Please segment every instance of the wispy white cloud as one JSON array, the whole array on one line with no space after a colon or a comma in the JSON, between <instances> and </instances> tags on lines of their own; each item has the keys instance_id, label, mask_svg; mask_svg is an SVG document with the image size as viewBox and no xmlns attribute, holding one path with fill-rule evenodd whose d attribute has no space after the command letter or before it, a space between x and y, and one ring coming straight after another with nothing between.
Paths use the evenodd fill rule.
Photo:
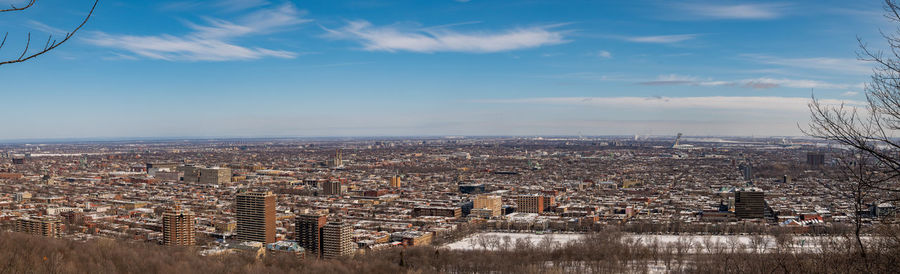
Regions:
<instances>
[{"instance_id":1,"label":"wispy white cloud","mask_svg":"<svg viewBox=\"0 0 900 274\"><path fill-rule=\"evenodd\" d=\"M847 91L843 93L842 92L841 96L848 97L855 96L859 94L859 92L855 91Z\"/></svg>"},{"instance_id":2,"label":"wispy white cloud","mask_svg":"<svg viewBox=\"0 0 900 274\"><path fill-rule=\"evenodd\" d=\"M866 75L872 72L871 66L866 62L857 59L849 58L835 58L823 57L801 58L792 58L776 57L767 55L753 54L741 54L740 56L759 63L789 67L835 72L845 74L859 74Z\"/></svg>"},{"instance_id":3,"label":"wispy white cloud","mask_svg":"<svg viewBox=\"0 0 900 274\"><path fill-rule=\"evenodd\" d=\"M242 17L233 22L219 19L207 18L205 26L188 22L186 26L194 31L182 36L166 34L145 36L108 34L103 32L95 32L85 38L88 43L127 52L145 58L174 61L219 61L260 59L265 57L286 58L295 58L298 54L288 51L238 45L233 41L238 38L254 35L262 35L282 31L287 28L311 21L302 17L306 12L297 9L292 3L286 3L278 7L258 10ZM116 52L116 56L123 56L122 52Z\"/></svg>"},{"instance_id":4,"label":"wispy white cloud","mask_svg":"<svg viewBox=\"0 0 900 274\"><path fill-rule=\"evenodd\" d=\"M858 88L862 86L862 84L841 84L831 83L813 80L776 78L764 78L746 79L738 81L747 87L756 88L770 88L777 87L800 88L806 88L837 89Z\"/></svg>"},{"instance_id":5,"label":"wispy white cloud","mask_svg":"<svg viewBox=\"0 0 900 274\"><path fill-rule=\"evenodd\" d=\"M294 26L313 21L302 17L306 15L306 12L298 9L293 5L288 3L271 9L263 9L249 14L233 22L214 18L205 18L206 25L201 25L188 22L187 26L195 31L192 35L205 38L227 38L251 35L261 35L279 32Z\"/></svg>"},{"instance_id":6,"label":"wispy white cloud","mask_svg":"<svg viewBox=\"0 0 900 274\"><path fill-rule=\"evenodd\" d=\"M659 85L708 85L713 82L709 79L703 80L697 77L673 74L666 75L659 75L656 79L648 81L644 81L637 83L643 85L650 85L654 86Z\"/></svg>"},{"instance_id":7,"label":"wispy white cloud","mask_svg":"<svg viewBox=\"0 0 900 274\"><path fill-rule=\"evenodd\" d=\"M595 53L591 54L594 56L606 59L612 58L612 56L611 52L604 50L600 50Z\"/></svg>"},{"instance_id":8,"label":"wispy white cloud","mask_svg":"<svg viewBox=\"0 0 900 274\"><path fill-rule=\"evenodd\" d=\"M616 36L612 38L618 38L622 40L633 42L644 43L676 43L685 41L697 38L701 34L680 34L676 35L668 35L646 36Z\"/></svg>"},{"instance_id":9,"label":"wispy white cloud","mask_svg":"<svg viewBox=\"0 0 900 274\"><path fill-rule=\"evenodd\" d=\"M222 61L259 59L264 57L293 58L298 54L289 51L273 50L257 47L251 48L240 46L216 39L207 39L196 37L180 37L169 35L147 36L113 35L102 33L96 33L86 40L96 45L127 51L139 56L147 58L171 61Z\"/></svg>"},{"instance_id":10,"label":"wispy white cloud","mask_svg":"<svg viewBox=\"0 0 900 274\"><path fill-rule=\"evenodd\" d=\"M691 18L708 19L775 19L783 16L789 7L787 4L755 4L751 3L731 5L723 4L701 3L689 3L687 4L674 5L675 7L687 13Z\"/></svg>"},{"instance_id":11,"label":"wispy white cloud","mask_svg":"<svg viewBox=\"0 0 900 274\"><path fill-rule=\"evenodd\" d=\"M51 34L66 34L68 31L53 27L38 21L34 20L27 20L27 25L32 28L37 30Z\"/></svg>"},{"instance_id":12,"label":"wispy white cloud","mask_svg":"<svg viewBox=\"0 0 900 274\"><path fill-rule=\"evenodd\" d=\"M552 97L505 99L477 100L474 102L481 103L520 104L538 104L573 105L595 107L632 108L671 109L688 109L695 110L699 109L744 110L802 111L807 111L811 99L803 97L745 97L707 96L705 97ZM829 105L845 104L862 106L865 102L849 100L820 99L821 103Z\"/></svg>"},{"instance_id":13,"label":"wispy white cloud","mask_svg":"<svg viewBox=\"0 0 900 274\"><path fill-rule=\"evenodd\" d=\"M846 89L851 88L861 88L862 84L841 84L831 83L813 80L780 78L769 78L765 77L757 78L744 79L729 81L714 80L710 78L705 79L697 77L672 74L659 76L656 80L639 82L638 84L645 85L683 85L706 86L735 86L758 89L766 89L779 87L796 88Z\"/></svg>"},{"instance_id":14,"label":"wispy white cloud","mask_svg":"<svg viewBox=\"0 0 900 274\"><path fill-rule=\"evenodd\" d=\"M560 25L553 25L519 28L493 32L460 32L445 28L407 29L391 26L375 26L366 21L352 21L340 29L326 29L332 38L353 40L360 42L365 50L372 51L386 51L390 52L405 51L425 53L440 52L457 52L486 53L499 52L523 49L566 43L565 31L555 30Z\"/></svg>"}]
</instances>

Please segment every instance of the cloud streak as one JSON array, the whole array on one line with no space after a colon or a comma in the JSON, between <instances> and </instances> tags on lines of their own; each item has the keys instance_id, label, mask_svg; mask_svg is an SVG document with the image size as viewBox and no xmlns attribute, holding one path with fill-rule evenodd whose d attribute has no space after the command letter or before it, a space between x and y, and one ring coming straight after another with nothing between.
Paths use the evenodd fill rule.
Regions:
<instances>
[{"instance_id":1,"label":"cloud streak","mask_svg":"<svg viewBox=\"0 0 900 274\"><path fill-rule=\"evenodd\" d=\"M625 41L641 43L650 43L665 44L676 43L694 39L700 36L700 34L679 34L677 35L667 35L645 36L619 36L613 37Z\"/></svg>"},{"instance_id":2,"label":"cloud streak","mask_svg":"<svg viewBox=\"0 0 900 274\"><path fill-rule=\"evenodd\" d=\"M699 109L712 110L757 110L780 111L808 111L808 105L811 99L803 97L747 97L708 96L704 97L551 97L483 100L473 101L479 103L518 104L537 104L570 105L593 107L622 108L671 109L686 109L695 110ZM862 101L827 99L820 99L821 104L834 105L843 103L849 105L865 105Z\"/></svg>"},{"instance_id":3,"label":"cloud streak","mask_svg":"<svg viewBox=\"0 0 900 274\"><path fill-rule=\"evenodd\" d=\"M718 81L710 79L703 79L695 77L671 74L659 76L656 80L640 82L637 84L653 86L678 85L709 86L733 86L757 89L767 89L780 87L795 88L805 88L838 89L861 88L863 84L838 84L812 80L777 78L770 78L766 77L736 80L734 81Z\"/></svg>"},{"instance_id":4,"label":"cloud streak","mask_svg":"<svg viewBox=\"0 0 900 274\"><path fill-rule=\"evenodd\" d=\"M787 58L756 54L742 54L740 57L748 58L752 61L759 63L779 66L835 72L843 74L849 74L866 75L871 74L872 68L867 62L851 58L835 58L823 57L801 58Z\"/></svg>"},{"instance_id":5,"label":"cloud streak","mask_svg":"<svg viewBox=\"0 0 900 274\"><path fill-rule=\"evenodd\" d=\"M785 4L746 4L728 5L703 3L703 4L695 3L697 4L685 4L675 6L688 14L693 18L722 19L742 19L746 20L775 19L783 16L789 6Z\"/></svg>"},{"instance_id":6,"label":"cloud streak","mask_svg":"<svg viewBox=\"0 0 900 274\"><path fill-rule=\"evenodd\" d=\"M171 61L222 61L259 59L265 57L294 58L298 55L289 51L273 50L262 48L249 48L214 39L205 39L194 37L178 37L169 35L147 36L113 35L102 33L97 33L88 40L92 44L127 51L139 56L152 59Z\"/></svg>"},{"instance_id":7,"label":"cloud streak","mask_svg":"<svg viewBox=\"0 0 900 274\"><path fill-rule=\"evenodd\" d=\"M451 30L446 28L406 29L390 26L376 26L367 21L349 21L346 26L338 29L326 29L329 37L359 42L366 51L383 51L390 52L405 51L423 53L446 52L489 53L517 50L560 44L568 42L565 38L565 31L555 30L560 25L553 25L511 29L494 32L462 32Z\"/></svg>"},{"instance_id":8,"label":"cloud streak","mask_svg":"<svg viewBox=\"0 0 900 274\"><path fill-rule=\"evenodd\" d=\"M612 54L608 51L604 50L601 50L593 54L595 56L606 59L612 58Z\"/></svg>"},{"instance_id":9,"label":"cloud streak","mask_svg":"<svg viewBox=\"0 0 900 274\"><path fill-rule=\"evenodd\" d=\"M297 9L293 4L287 3L274 8L257 10L233 21L210 18L205 18L205 24L186 23L187 27L193 31L185 35L178 36L169 34L151 35L146 36L110 34L103 32L96 32L85 38L88 43L117 50L114 54L118 56L123 56L122 51L145 58L170 61L217 61L250 60L268 57L281 58L295 58L298 54L288 51L238 45L233 41L247 36L271 34L311 21L302 17L306 12Z\"/></svg>"}]
</instances>

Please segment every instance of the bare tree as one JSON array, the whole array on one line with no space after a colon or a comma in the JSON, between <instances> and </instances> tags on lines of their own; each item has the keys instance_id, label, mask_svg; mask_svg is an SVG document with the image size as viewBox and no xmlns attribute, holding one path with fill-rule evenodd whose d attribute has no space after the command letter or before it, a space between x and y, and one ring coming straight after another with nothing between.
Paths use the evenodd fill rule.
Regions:
<instances>
[{"instance_id":1,"label":"bare tree","mask_svg":"<svg viewBox=\"0 0 900 274\"><path fill-rule=\"evenodd\" d=\"M830 105L814 98L810 104L811 120L809 127L803 130L807 135L836 142L850 149L852 157L841 162L849 185L844 190L854 202L857 211L861 210L864 203L895 202L900 200L900 146L900 140L895 135L900 132L900 29L893 32L880 32L890 47L889 51L873 50L859 38L859 59L873 63L874 67L870 81L865 87L866 105ZM895 0L884 0L885 17L900 24L900 4ZM859 238L859 224L857 226L857 242L860 248L861 255L865 256L865 251ZM855 219L857 225L861 221L858 215Z\"/></svg>"},{"instance_id":2,"label":"bare tree","mask_svg":"<svg viewBox=\"0 0 900 274\"><path fill-rule=\"evenodd\" d=\"M17 63L21 63L44 54L58 47L66 42L75 35L75 33L85 25L93 13L100 0L96 0L88 13L78 26L71 31L67 33L60 39L53 39L53 35L49 35L43 46L39 51L30 53L29 52L32 46L32 38L31 32L28 32L26 36L26 40L24 48L19 56L13 59L4 60L0 60L0 65L3 65ZM30 0L22 6L10 5L10 8L0 9L0 13L7 12L19 12L33 7L37 0ZM9 33L5 32L3 37L0 41L0 50L5 46Z\"/></svg>"},{"instance_id":3,"label":"bare tree","mask_svg":"<svg viewBox=\"0 0 900 274\"><path fill-rule=\"evenodd\" d=\"M847 194L848 198L852 199L854 212L853 217L855 241L860 255L865 259L867 254L865 245L862 240L863 218L869 203L879 200L877 187L884 182L892 179L891 172L882 166L880 166L878 161L868 154L857 151L839 159L841 179L846 180L848 184L841 186L841 191Z\"/></svg>"}]
</instances>

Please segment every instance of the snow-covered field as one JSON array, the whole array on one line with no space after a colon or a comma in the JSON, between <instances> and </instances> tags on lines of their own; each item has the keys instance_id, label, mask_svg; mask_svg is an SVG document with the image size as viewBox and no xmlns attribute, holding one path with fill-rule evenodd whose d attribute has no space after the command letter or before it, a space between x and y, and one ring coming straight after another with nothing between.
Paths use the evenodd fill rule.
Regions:
<instances>
[{"instance_id":1,"label":"snow-covered field","mask_svg":"<svg viewBox=\"0 0 900 274\"><path fill-rule=\"evenodd\" d=\"M679 243L690 248L684 251L701 253L711 251L705 247L708 245L717 246L721 249L728 250L740 249L746 251L751 251L753 246L758 246L760 251L776 249L777 244L773 236L763 236L754 240L754 236L740 235L715 235L693 236L669 235L638 235L632 234L625 236L636 241L640 244L647 245L655 241L662 248L669 246L674 247ZM456 242L443 246L453 250L497 249L496 243L502 243L507 236L512 246L518 239L525 239L536 245L549 240L556 246L560 246L571 241L581 241L583 234L546 234L491 232L484 232L475 234ZM794 236L792 243L793 251L812 252L818 252L820 248L819 241L826 239L822 237L800 236Z\"/></svg>"},{"instance_id":2,"label":"snow-covered field","mask_svg":"<svg viewBox=\"0 0 900 274\"><path fill-rule=\"evenodd\" d=\"M482 239L496 239L501 240L508 236L511 243L515 243L519 239L525 239L536 245L546 238L549 238L552 242L560 245L572 241L576 241L581 239L584 234L546 234L540 235L532 233L515 233L493 232L487 232L474 234L459 241L445 245L446 248L457 250L465 250L484 249L486 245L483 245ZM496 249L488 244L486 248L489 249Z\"/></svg>"}]
</instances>

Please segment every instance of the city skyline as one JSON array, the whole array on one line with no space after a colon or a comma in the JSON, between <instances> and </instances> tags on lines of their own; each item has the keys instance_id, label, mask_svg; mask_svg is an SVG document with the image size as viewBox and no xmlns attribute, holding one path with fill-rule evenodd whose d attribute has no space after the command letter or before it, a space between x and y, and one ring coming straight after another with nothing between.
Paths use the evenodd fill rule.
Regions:
<instances>
[{"instance_id":1,"label":"city skyline","mask_svg":"<svg viewBox=\"0 0 900 274\"><path fill-rule=\"evenodd\" d=\"M31 62L0 67L0 81L7 83L1 93L8 100L0 113L9 118L0 140L90 138L384 136L434 136L673 135L678 131L690 136L797 136L810 117L806 105L812 93L828 104L862 105L870 64L856 60L857 36L877 50L886 48L877 31L891 28L879 2L786 2L690 1L686 2L638 1L627 3L530 1L508 2L448 0L426 4L412 1L370 1L353 4L324 1L103 1L89 22L69 44ZM31 30L36 37L59 36L81 19L93 1L69 1L55 5L44 4L0 19L12 39ZM15 38L0 54L11 56L24 41ZM2 0L0 5L21 2Z\"/></svg>"}]
</instances>

